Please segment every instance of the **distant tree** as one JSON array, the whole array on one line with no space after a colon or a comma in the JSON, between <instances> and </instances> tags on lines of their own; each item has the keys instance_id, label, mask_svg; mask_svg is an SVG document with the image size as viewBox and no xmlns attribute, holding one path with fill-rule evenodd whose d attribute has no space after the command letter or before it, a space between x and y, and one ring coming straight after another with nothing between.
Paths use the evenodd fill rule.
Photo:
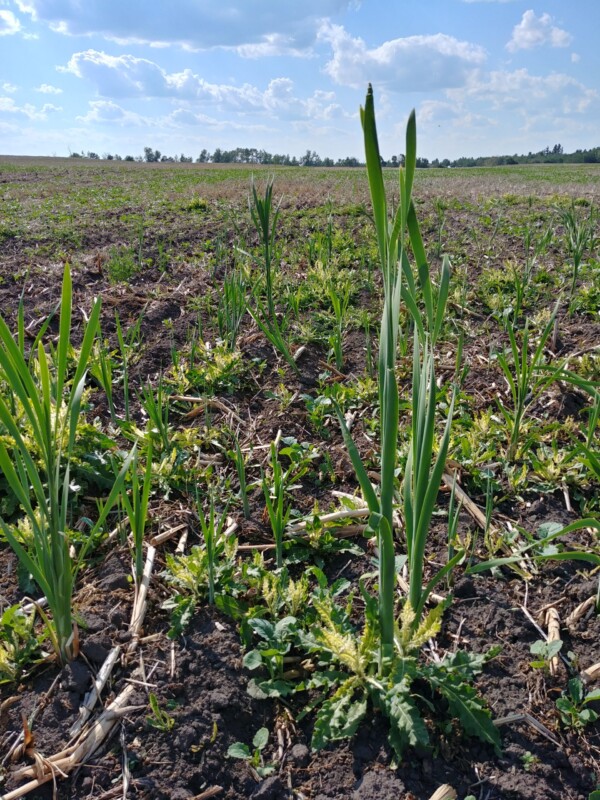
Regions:
<instances>
[{"instance_id":1,"label":"distant tree","mask_svg":"<svg viewBox=\"0 0 600 800\"><path fill-rule=\"evenodd\" d=\"M216 148L212 156L212 159L213 163L221 163L223 159L223 154L220 148Z\"/></svg>"},{"instance_id":2,"label":"distant tree","mask_svg":"<svg viewBox=\"0 0 600 800\"><path fill-rule=\"evenodd\" d=\"M429 166L429 161L427 158L417 157L416 162L416 167L419 168L428 168Z\"/></svg>"},{"instance_id":3,"label":"distant tree","mask_svg":"<svg viewBox=\"0 0 600 800\"><path fill-rule=\"evenodd\" d=\"M179 158L180 163L191 163L192 161L192 157L190 156L186 156L182 153Z\"/></svg>"},{"instance_id":4,"label":"distant tree","mask_svg":"<svg viewBox=\"0 0 600 800\"><path fill-rule=\"evenodd\" d=\"M87 154L87 158L97 160L99 160L99 155L96 153L92 151L88 151Z\"/></svg>"},{"instance_id":5,"label":"distant tree","mask_svg":"<svg viewBox=\"0 0 600 800\"><path fill-rule=\"evenodd\" d=\"M125 161L133 162L135 160L133 156L131 155L126 155L124 158Z\"/></svg>"},{"instance_id":6,"label":"distant tree","mask_svg":"<svg viewBox=\"0 0 600 800\"><path fill-rule=\"evenodd\" d=\"M205 149L202 149L198 158L197 159L197 163L205 163L209 161L210 160L210 156L209 152Z\"/></svg>"},{"instance_id":7,"label":"distant tree","mask_svg":"<svg viewBox=\"0 0 600 800\"><path fill-rule=\"evenodd\" d=\"M70 152L69 155L70 158L82 158L83 156L83 154L78 152Z\"/></svg>"},{"instance_id":8,"label":"distant tree","mask_svg":"<svg viewBox=\"0 0 600 800\"><path fill-rule=\"evenodd\" d=\"M358 159L354 157L346 157L342 159L338 159L337 166L348 167L357 167L361 165Z\"/></svg>"},{"instance_id":9,"label":"distant tree","mask_svg":"<svg viewBox=\"0 0 600 800\"><path fill-rule=\"evenodd\" d=\"M154 150L149 147L144 147L144 160L149 163L159 162L161 159L161 154L159 150Z\"/></svg>"}]
</instances>

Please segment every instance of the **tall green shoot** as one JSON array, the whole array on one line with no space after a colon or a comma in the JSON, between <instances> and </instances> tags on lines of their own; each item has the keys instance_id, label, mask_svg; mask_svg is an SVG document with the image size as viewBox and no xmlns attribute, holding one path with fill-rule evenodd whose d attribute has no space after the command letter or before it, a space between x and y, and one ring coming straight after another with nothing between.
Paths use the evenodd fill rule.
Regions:
<instances>
[{"instance_id":1,"label":"tall green shoot","mask_svg":"<svg viewBox=\"0 0 600 800\"><path fill-rule=\"evenodd\" d=\"M431 465L435 428L435 375L428 342L435 343L442 328L449 281L449 262L444 258L437 297L430 280L428 266L412 199L412 190L416 166L416 124L414 112L410 115L407 126L405 167L399 170L399 204L393 218L389 218L378 143L372 90L369 86L364 108L361 112L368 176L384 291L378 363L381 461L380 494L376 494L339 408L337 412L345 442L371 515L371 524L377 535L379 558L379 582L380 672L389 672L395 645L395 555L392 531L396 488L397 448L399 417L399 391L395 368L399 340L402 335L400 324L401 303L403 298L414 323L416 332L413 375L413 420L412 463L405 479L405 514L407 518L407 541L410 566L410 603L414 614L412 628L418 628L425 601L433 586L421 587L427 534L439 487L449 436L449 421L433 470ZM409 244L417 261L417 282L413 275L408 253ZM426 309L424 324L418 306L417 283ZM419 368L421 351L423 355L423 368Z\"/></svg>"},{"instance_id":2,"label":"tall green shoot","mask_svg":"<svg viewBox=\"0 0 600 800\"><path fill-rule=\"evenodd\" d=\"M270 483L264 473L262 479L262 487L268 516L275 541L276 566L279 570L283 565L283 543L284 533L290 514L290 508L285 506L285 476L278 457L276 445L272 441L270 449L270 458L272 473L272 479Z\"/></svg>"},{"instance_id":3,"label":"tall green shoot","mask_svg":"<svg viewBox=\"0 0 600 800\"><path fill-rule=\"evenodd\" d=\"M98 328L101 302L96 300L85 328L73 377L69 378L69 366L72 307L72 283L68 263L63 274L58 342L51 361L41 340L37 340L37 350L27 361L22 338L16 343L4 319L0 317L0 370L14 397L13 409L0 395L0 422L13 441L10 454L4 439L0 441L0 467L26 516L32 531L31 543L25 543L10 524L0 518L3 533L24 568L30 573L47 600L52 617L49 630L53 646L61 662L65 663L76 656L77 645L72 613L72 598L76 573L86 548L82 549L77 560L71 558L68 528L71 494L70 468L74 449L87 368ZM88 538L90 544L118 498L129 461L127 458ZM30 427L37 452L33 453L21 430L22 416Z\"/></svg>"},{"instance_id":4,"label":"tall green shoot","mask_svg":"<svg viewBox=\"0 0 600 800\"><path fill-rule=\"evenodd\" d=\"M141 484L138 472L138 448L134 447L131 467L130 490L131 497L124 486L121 495L121 502L127 515L133 539L135 574L136 586L140 585L142 579L144 566L143 555L143 541L148 518L148 507L152 481L152 445L150 441L146 453L146 463Z\"/></svg>"},{"instance_id":5,"label":"tall green shoot","mask_svg":"<svg viewBox=\"0 0 600 800\"><path fill-rule=\"evenodd\" d=\"M273 179L267 182L264 197L260 196L253 180L251 198L249 203L252 220L259 237L262 259L251 258L263 268L266 297L266 307L259 295L258 287L254 294L255 310L249 307L249 312L258 326L276 350L280 352L293 371L298 374L299 370L286 341L283 334L283 328L278 318L275 306L273 286L274 281L275 249L276 228L279 214L279 206L273 207Z\"/></svg>"}]
</instances>

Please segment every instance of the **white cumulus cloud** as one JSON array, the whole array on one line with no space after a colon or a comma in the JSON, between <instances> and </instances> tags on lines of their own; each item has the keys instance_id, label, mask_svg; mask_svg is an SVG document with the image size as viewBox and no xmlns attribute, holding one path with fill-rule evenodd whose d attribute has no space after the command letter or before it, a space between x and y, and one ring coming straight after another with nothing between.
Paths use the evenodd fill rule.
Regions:
<instances>
[{"instance_id":1,"label":"white cumulus cloud","mask_svg":"<svg viewBox=\"0 0 600 800\"><path fill-rule=\"evenodd\" d=\"M553 25L553 19L548 13L544 13L537 17L533 10L526 10L523 15L521 21L514 27L511 38L506 46L509 51L513 52L523 49L530 49L544 45L549 45L553 47L568 47L574 38L567 31Z\"/></svg>"},{"instance_id":2,"label":"white cumulus cloud","mask_svg":"<svg viewBox=\"0 0 600 800\"><path fill-rule=\"evenodd\" d=\"M77 117L78 121L84 123L106 123L115 124L123 126L141 126L148 125L148 120L142 116L127 110L112 101L91 101L89 104L90 110L86 115Z\"/></svg>"},{"instance_id":3,"label":"white cumulus cloud","mask_svg":"<svg viewBox=\"0 0 600 800\"><path fill-rule=\"evenodd\" d=\"M157 45L174 44L194 49L203 49L216 47L241 48L240 54L253 57L285 53L293 55L305 54L313 43L320 20L343 12L353 3L349 0L280 0L276 3L263 0L219 0L170 0L167 10L164 3L139 0L84 0L16 0L21 11L50 26L53 30L68 35L87 35L94 34L123 43L134 42Z\"/></svg>"},{"instance_id":4,"label":"white cumulus cloud","mask_svg":"<svg viewBox=\"0 0 600 800\"><path fill-rule=\"evenodd\" d=\"M26 103L21 106L17 105L13 98L5 97L0 97L0 113L13 114L25 117L29 119L38 121L47 119L49 114L62 111L62 108L49 103L43 105L40 109L29 103Z\"/></svg>"},{"instance_id":5,"label":"white cumulus cloud","mask_svg":"<svg viewBox=\"0 0 600 800\"><path fill-rule=\"evenodd\" d=\"M223 111L243 114L264 112L277 117L317 117L326 118L339 115L340 110L335 101L335 93L316 90L309 97L303 98L296 96L294 82L285 76L271 79L264 90L247 82L241 85L210 83L190 69L169 73L155 62L128 54L114 56L91 49L73 54L67 65L58 69L63 72L68 72L93 84L99 95L112 101L128 98L155 98L208 104ZM107 105L95 104L85 119L91 120L90 114L105 113L111 109Z\"/></svg>"},{"instance_id":6,"label":"white cumulus cloud","mask_svg":"<svg viewBox=\"0 0 600 800\"><path fill-rule=\"evenodd\" d=\"M465 88L448 92L448 96L462 104L472 101L480 102L485 108L511 114L526 115L530 113L550 112L567 116L585 112L593 105L598 105L599 97L597 90L589 88L569 75L558 73L552 73L546 76L534 75L524 68L512 71L492 71L486 74L473 74Z\"/></svg>"},{"instance_id":7,"label":"white cumulus cloud","mask_svg":"<svg viewBox=\"0 0 600 800\"><path fill-rule=\"evenodd\" d=\"M433 35L419 35L389 40L377 47L369 49L362 38L351 36L342 26L325 23L319 31L320 40L330 43L333 51L332 59L325 65L325 70L336 83L357 88L364 87L368 81L392 91L405 92L434 90L460 86L464 84L471 69L485 60L486 54L482 47L441 33Z\"/></svg>"},{"instance_id":8,"label":"white cumulus cloud","mask_svg":"<svg viewBox=\"0 0 600 800\"><path fill-rule=\"evenodd\" d=\"M21 30L21 24L20 22L13 12L7 9L0 9L0 36L16 34Z\"/></svg>"},{"instance_id":9,"label":"white cumulus cloud","mask_svg":"<svg viewBox=\"0 0 600 800\"><path fill-rule=\"evenodd\" d=\"M40 93L47 94L53 94L57 95L62 93L63 91L62 89L46 83L42 83L40 86L35 89L35 91Z\"/></svg>"}]
</instances>

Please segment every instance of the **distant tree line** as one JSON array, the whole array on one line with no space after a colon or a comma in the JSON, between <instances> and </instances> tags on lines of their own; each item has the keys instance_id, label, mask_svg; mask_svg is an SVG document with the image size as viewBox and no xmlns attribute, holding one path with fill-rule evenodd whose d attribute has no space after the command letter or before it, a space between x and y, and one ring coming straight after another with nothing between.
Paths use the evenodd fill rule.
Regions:
<instances>
[{"instance_id":1,"label":"distant tree line","mask_svg":"<svg viewBox=\"0 0 600 800\"><path fill-rule=\"evenodd\" d=\"M600 146L586 150L579 149L572 153L565 153L561 144L555 144L552 148L547 147L536 153L530 152L526 155L471 157L462 157L455 160L418 158L416 164L418 168L437 168L460 167L495 166L540 163L600 163ZM307 150L303 156L299 157L281 154L272 154L263 149L238 147L232 150L217 149L212 153L203 148L194 163L218 163L323 167L363 167L365 162L353 157L339 158L335 160L329 157L321 158L315 151ZM170 156L150 147L145 147L143 155L137 156L127 155L123 157L117 154L106 153L101 156L94 152L72 152L69 157L154 163L192 163L195 159L182 153L178 156ZM387 160L382 159L382 166L396 167L404 164L404 154L393 155Z\"/></svg>"}]
</instances>

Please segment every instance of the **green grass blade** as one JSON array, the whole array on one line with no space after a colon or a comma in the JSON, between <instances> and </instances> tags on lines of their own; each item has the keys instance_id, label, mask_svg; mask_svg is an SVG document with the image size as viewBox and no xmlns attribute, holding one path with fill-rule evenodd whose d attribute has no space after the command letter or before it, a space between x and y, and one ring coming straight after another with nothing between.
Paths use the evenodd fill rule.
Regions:
<instances>
[{"instance_id":1,"label":"green grass blade","mask_svg":"<svg viewBox=\"0 0 600 800\"><path fill-rule=\"evenodd\" d=\"M357 448L347 427L343 413L337 403L334 403L334 408L338 418L345 445L353 465L354 470L365 500L369 509L373 513L380 513L380 504L369 478Z\"/></svg>"},{"instance_id":2,"label":"green grass blade","mask_svg":"<svg viewBox=\"0 0 600 800\"><path fill-rule=\"evenodd\" d=\"M386 274L388 261L387 250L387 205L375 119L374 102L372 87L369 83L364 109L361 109L361 118L363 130L367 172L370 190L380 258L383 273Z\"/></svg>"}]
</instances>

